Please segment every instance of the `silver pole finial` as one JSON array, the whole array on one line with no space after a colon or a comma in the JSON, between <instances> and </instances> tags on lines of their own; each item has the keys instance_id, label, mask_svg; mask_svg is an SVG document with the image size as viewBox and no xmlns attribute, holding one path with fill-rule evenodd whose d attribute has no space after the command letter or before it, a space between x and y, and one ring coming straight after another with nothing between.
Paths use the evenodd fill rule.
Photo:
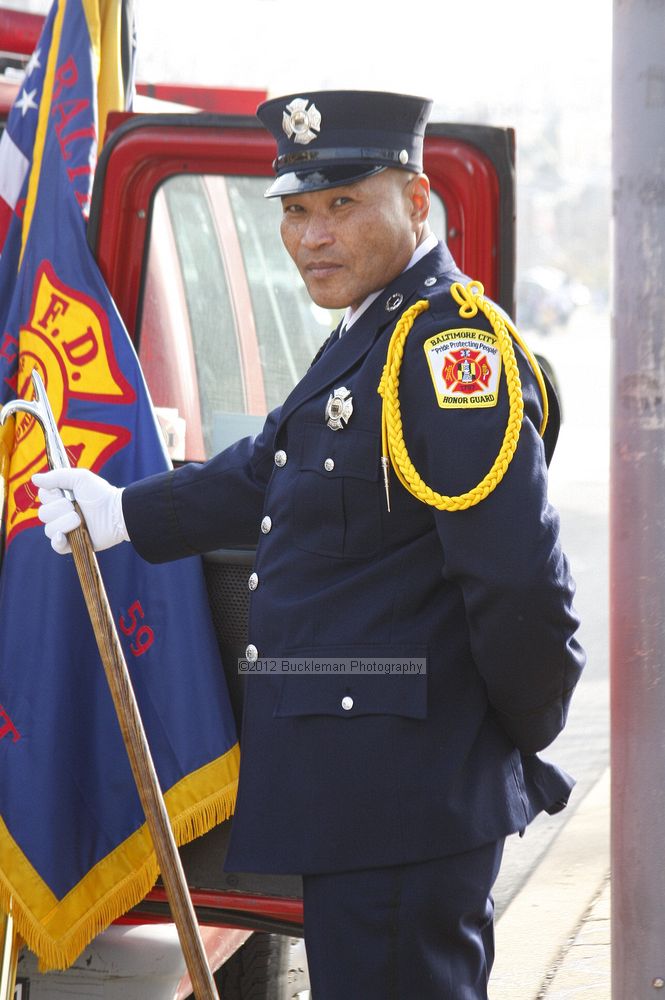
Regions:
<instances>
[{"instance_id":1,"label":"silver pole finial","mask_svg":"<svg viewBox=\"0 0 665 1000\"><path fill-rule=\"evenodd\" d=\"M45 386L36 368L32 371L31 376L34 392L34 401L15 399L4 405L0 411L0 425L4 424L7 418L18 412L26 412L35 418L41 425L44 433L48 461L51 469L64 468L69 468L71 464L59 433L56 421L48 399Z\"/></svg>"}]
</instances>

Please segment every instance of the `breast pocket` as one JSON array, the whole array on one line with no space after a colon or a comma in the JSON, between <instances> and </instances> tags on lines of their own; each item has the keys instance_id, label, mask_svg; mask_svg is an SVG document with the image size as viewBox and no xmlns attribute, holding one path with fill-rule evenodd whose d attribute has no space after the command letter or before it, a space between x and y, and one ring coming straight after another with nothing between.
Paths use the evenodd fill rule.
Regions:
<instances>
[{"instance_id":1,"label":"breast pocket","mask_svg":"<svg viewBox=\"0 0 665 1000\"><path fill-rule=\"evenodd\" d=\"M298 475L293 496L293 517L295 542L301 549L325 556L366 558L375 554L380 547L382 536L382 521L380 473L380 439L378 434L347 427L336 432L325 426L306 423L302 440Z\"/></svg>"}]
</instances>

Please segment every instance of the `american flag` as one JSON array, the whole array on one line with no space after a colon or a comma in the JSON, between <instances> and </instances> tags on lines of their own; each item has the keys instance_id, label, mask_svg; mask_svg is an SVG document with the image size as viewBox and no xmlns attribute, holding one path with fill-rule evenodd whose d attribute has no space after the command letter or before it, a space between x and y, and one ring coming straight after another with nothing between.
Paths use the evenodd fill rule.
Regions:
<instances>
[{"instance_id":1,"label":"american flag","mask_svg":"<svg viewBox=\"0 0 665 1000\"><path fill-rule=\"evenodd\" d=\"M42 92L45 70L42 53L48 50L52 28L53 13L51 13L42 33L39 46L33 53L25 69L25 75L11 110L5 130L0 139L0 254L3 250L12 219L15 213L21 216L24 203L37 125L39 104Z\"/></svg>"}]
</instances>

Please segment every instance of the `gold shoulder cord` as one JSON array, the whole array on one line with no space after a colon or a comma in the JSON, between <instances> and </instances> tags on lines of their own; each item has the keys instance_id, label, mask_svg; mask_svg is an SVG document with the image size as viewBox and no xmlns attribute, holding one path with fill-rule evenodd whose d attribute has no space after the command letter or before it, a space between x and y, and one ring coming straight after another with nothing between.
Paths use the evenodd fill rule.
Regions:
<instances>
[{"instance_id":1,"label":"gold shoulder cord","mask_svg":"<svg viewBox=\"0 0 665 1000\"><path fill-rule=\"evenodd\" d=\"M501 448L489 472L475 488L458 496L447 496L436 492L423 481L410 459L404 440L399 395L399 377L406 339L417 317L430 307L428 300L420 300L404 312L397 324L390 340L386 361L377 391L382 397L382 462L388 507L390 511L388 484L388 462L392 465L402 485L418 499L440 510L455 511L467 509L483 500L498 486L506 472L517 446L523 415L523 399L519 374L512 338L516 341L524 352L533 371L542 395L543 411L540 434L542 438L548 419L548 404L546 387L537 361L508 319L499 313L493 304L484 297L484 287L479 281L473 281L465 286L458 282L451 285L451 294L459 306L460 318L469 319L482 311L495 332L505 371L509 401L509 416Z\"/></svg>"}]
</instances>

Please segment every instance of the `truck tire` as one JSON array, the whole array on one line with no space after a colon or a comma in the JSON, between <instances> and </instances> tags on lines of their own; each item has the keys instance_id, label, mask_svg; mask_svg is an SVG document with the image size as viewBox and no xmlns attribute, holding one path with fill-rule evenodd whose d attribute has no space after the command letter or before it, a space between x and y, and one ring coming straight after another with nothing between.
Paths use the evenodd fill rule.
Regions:
<instances>
[{"instance_id":1,"label":"truck tire","mask_svg":"<svg viewBox=\"0 0 665 1000\"><path fill-rule=\"evenodd\" d=\"M222 1000L310 1000L310 991L304 943L301 939L280 935L255 932L247 941L214 975Z\"/></svg>"}]
</instances>

